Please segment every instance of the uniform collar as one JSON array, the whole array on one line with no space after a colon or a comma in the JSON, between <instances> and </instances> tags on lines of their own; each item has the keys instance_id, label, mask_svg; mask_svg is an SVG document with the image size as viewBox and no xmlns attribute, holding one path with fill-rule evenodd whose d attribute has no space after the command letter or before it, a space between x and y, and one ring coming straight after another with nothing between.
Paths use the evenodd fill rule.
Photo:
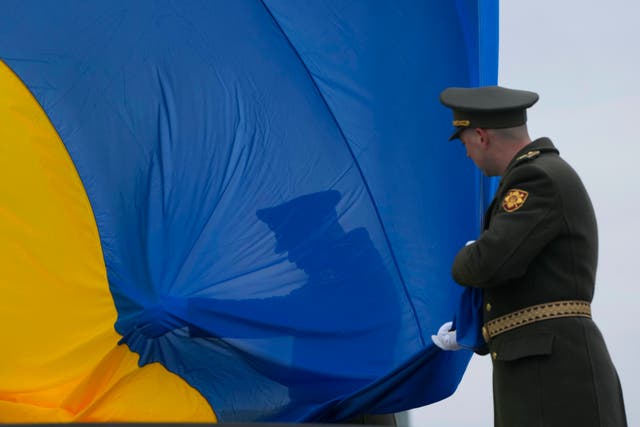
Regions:
<instances>
[{"instance_id":1,"label":"uniform collar","mask_svg":"<svg viewBox=\"0 0 640 427\"><path fill-rule=\"evenodd\" d=\"M525 161L533 159L542 153L547 152L554 152L559 155L559 150L557 149L549 138L543 137L535 140L518 151L509 164L503 176L507 175L513 167Z\"/></svg>"}]
</instances>

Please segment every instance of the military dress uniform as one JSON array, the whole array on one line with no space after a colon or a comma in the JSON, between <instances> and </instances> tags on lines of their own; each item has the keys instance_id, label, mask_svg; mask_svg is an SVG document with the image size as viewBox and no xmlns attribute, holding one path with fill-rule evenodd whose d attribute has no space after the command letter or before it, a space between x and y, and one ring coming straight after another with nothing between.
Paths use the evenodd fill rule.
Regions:
<instances>
[{"instance_id":1,"label":"military dress uniform","mask_svg":"<svg viewBox=\"0 0 640 427\"><path fill-rule=\"evenodd\" d=\"M590 315L590 305L594 292L598 248L596 219L589 196L578 175L559 155L558 151L549 139L541 138L529 144L514 157L503 175L494 199L485 216L483 231L476 241L460 250L453 263L452 273L457 284L483 289L483 334L487 344L479 353L489 352L493 365L493 384L495 425L512 427L535 426L590 426L613 427L627 425L620 382L602 336ZM532 105L521 99L510 106ZM495 97L500 102L500 90Z\"/></svg>"}]
</instances>

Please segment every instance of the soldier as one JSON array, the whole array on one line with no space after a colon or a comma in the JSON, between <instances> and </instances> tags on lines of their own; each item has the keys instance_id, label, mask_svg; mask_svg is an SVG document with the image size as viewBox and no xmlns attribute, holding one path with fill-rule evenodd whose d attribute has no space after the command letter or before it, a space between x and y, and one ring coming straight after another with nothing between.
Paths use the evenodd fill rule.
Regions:
<instances>
[{"instance_id":1,"label":"soldier","mask_svg":"<svg viewBox=\"0 0 640 427\"><path fill-rule=\"evenodd\" d=\"M485 216L483 231L477 239L461 249L455 258L452 269L453 278L459 285L480 289L483 295L483 334L486 344L475 350L481 354L491 353L493 368L494 417L496 426L581 426L615 427L627 425L620 382L600 331L591 318L590 304L594 291L598 247L596 219L590 199L578 175L560 156L553 143L547 137L531 141L526 126L526 110L539 100L536 93L497 87L449 88L440 93L440 101L453 111L455 132L449 140L460 139L466 148L467 154L485 175L502 177L494 199ZM458 349L454 333L446 323L433 338L435 344L446 350Z\"/></svg>"}]
</instances>

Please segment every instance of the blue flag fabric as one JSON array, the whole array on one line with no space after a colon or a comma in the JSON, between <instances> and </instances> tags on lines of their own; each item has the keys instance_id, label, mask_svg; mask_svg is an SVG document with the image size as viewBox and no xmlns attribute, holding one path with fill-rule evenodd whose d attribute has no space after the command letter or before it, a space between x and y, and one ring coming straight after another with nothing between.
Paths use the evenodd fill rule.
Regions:
<instances>
[{"instance_id":1,"label":"blue flag fabric","mask_svg":"<svg viewBox=\"0 0 640 427\"><path fill-rule=\"evenodd\" d=\"M109 286L118 315L115 327L123 345L139 355L140 366L158 362L203 394L221 421L334 421L363 412L394 412L428 404L453 394L469 360L471 352L442 352L433 346L429 336L456 313L462 290L450 279L450 264L458 248L477 235L487 184L477 173L459 146L446 143L451 114L438 103L438 93L446 87L495 83L497 76L497 0L298 2L284 0L192 1L64 1L57 2L5 1L0 19L0 57L27 87L48 116L70 156L87 193L99 232ZM457 320L458 326L478 331L477 318Z\"/></svg>"}]
</instances>

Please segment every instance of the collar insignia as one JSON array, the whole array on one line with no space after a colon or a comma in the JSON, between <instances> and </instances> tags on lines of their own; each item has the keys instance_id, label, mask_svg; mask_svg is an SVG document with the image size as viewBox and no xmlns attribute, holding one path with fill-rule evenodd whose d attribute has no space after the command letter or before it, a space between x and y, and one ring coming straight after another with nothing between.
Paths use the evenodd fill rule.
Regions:
<instances>
[{"instance_id":1,"label":"collar insignia","mask_svg":"<svg viewBox=\"0 0 640 427\"><path fill-rule=\"evenodd\" d=\"M535 151L530 151L520 156L516 159L518 161L526 159L528 160L536 158L539 154L540 156L540 151L538 150L533 150Z\"/></svg>"},{"instance_id":2,"label":"collar insignia","mask_svg":"<svg viewBox=\"0 0 640 427\"><path fill-rule=\"evenodd\" d=\"M511 213L517 210L524 205L529 193L526 191L518 189L510 189L507 193L503 200L502 204L502 208L507 212Z\"/></svg>"}]
</instances>

